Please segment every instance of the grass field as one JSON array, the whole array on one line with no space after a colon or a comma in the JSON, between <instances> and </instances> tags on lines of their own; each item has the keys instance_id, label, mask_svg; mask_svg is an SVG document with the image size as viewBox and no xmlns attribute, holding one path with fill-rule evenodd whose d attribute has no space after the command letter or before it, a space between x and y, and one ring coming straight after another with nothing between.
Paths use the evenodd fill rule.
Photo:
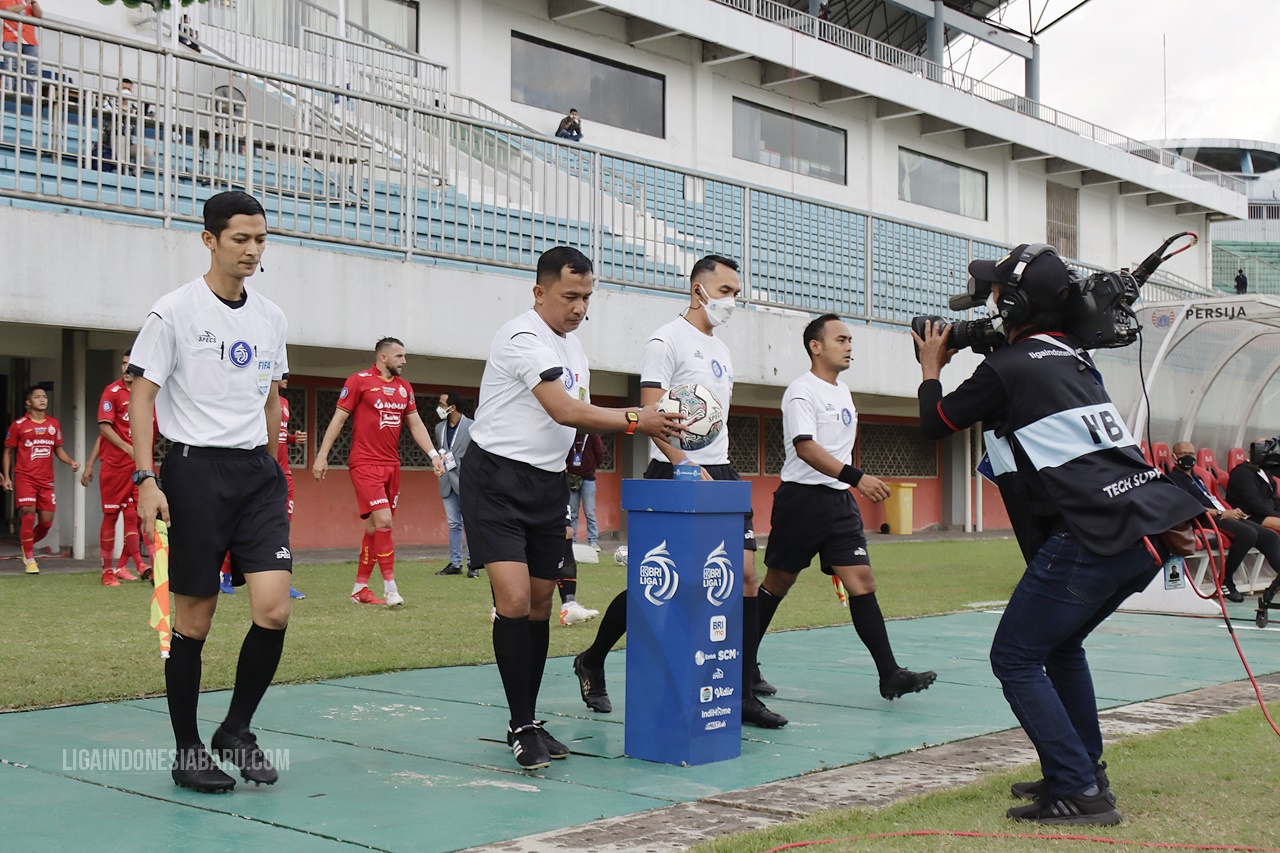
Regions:
<instances>
[{"instance_id":1,"label":"grass field","mask_svg":"<svg viewBox=\"0 0 1280 853\"><path fill-rule=\"evenodd\" d=\"M921 833L936 830L1011 835L1069 835L1166 845L1240 845L1249 849L1280 849L1274 806L1280 743L1256 707L1155 735L1129 738L1108 748L1109 773L1125 823L1114 827L1048 827L1010 822L1003 814L1011 806L1024 804L1008 795L1009 783L1031 779L1035 771L993 774L976 783L948 791L912 798L879 810L865 809L824 812L804 820L757 832L729 835L690 849L696 853L755 853L787 845L830 839L860 839L800 848L829 853L918 853L986 853L1117 849L1115 845L1078 840L937 836L865 838L882 833ZM1280 711L1273 702L1272 717Z\"/></svg>"},{"instance_id":2,"label":"grass field","mask_svg":"<svg viewBox=\"0 0 1280 853\"><path fill-rule=\"evenodd\" d=\"M150 585L133 581L118 588L102 588L97 573L0 577L0 671L10 675L0 683L0 711L162 694L163 676L156 633L148 627ZM294 582L309 597L295 603L277 682L293 683L405 669L485 663L493 660L488 617L491 602L487 579L434 576L443 564L402 561L397 569L397 583L408 604L395 610L349 603L355 564L301 566ZM927 615L962 609L969 603L1006 600L1023 567L1012 540L924 543L873 543L881 606L889 618ZM235 596L222 596L204 657L203 688L230 688L240 643L248 624L248 596L243 590ZM773 631L840 624L848 620L848 611L838 605L828 578L815 570L805 571L775 618ZM599 565L582 564L579 573L579 600L602 611L625 583L624 571L607 554ZM574 654L592 642L595 622L568 628L552 625L551 656Z\"/></svg>"}]
</instances>

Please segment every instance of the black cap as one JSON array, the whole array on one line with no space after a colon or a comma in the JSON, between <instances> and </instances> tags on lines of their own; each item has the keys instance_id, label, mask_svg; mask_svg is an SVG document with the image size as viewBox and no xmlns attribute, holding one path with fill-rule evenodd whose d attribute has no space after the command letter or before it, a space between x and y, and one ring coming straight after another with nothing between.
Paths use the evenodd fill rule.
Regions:
<instances>
[{"instance_id":1,"label":"black cap","mask_svg":"<svg viewBox=\"0 0 1280 853\"><path fill-rule=\"evenodd\" d=\"M1072 273L1052 247L1046 247L1034 256L1032 260L1019 270L1021 257L1034 244L1021 244L999 260L973 260L967 270L976 281L1011 284L1014 278L1018 278L1017 286L1024 289L1032 304L1042 308L1052 308L1060 306L1072 280Z\"/></svg>"}]
</instances>

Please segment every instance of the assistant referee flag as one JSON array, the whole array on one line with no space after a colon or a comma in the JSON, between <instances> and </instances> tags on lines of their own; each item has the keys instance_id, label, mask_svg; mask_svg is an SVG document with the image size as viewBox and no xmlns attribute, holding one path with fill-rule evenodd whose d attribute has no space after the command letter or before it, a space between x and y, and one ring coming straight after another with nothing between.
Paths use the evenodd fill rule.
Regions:
<instances>
[{"instance_id":1,"label":"assistant referee flag","mask_svg":"<svg viewBox=\"0 0 1280 853\"><path fill-rule=\"evenodd\" d=\"M164 660L170 657L171 629L171 608L169 590L169 546L167 532L167 526L158 518L155 523L155 535L152 543L153 561L153 578L154 586L151 602L150 626L160 633L160 655Z\"/></svg>"}]
</instances>

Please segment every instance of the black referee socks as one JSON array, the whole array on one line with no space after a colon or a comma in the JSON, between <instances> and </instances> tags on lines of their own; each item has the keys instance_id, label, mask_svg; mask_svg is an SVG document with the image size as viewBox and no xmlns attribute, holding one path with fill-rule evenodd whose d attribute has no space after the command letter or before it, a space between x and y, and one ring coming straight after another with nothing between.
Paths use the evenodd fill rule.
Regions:
<instances>
[{"instance_id":1,"label":"black referee socks","mask_svg":"<svg viewBox=\"0 0 1280 853\"><path fill-rule=\"evenodd\" d=\"M887 632L886 625L874 592L863 595L850 597L848 601L851 618L856 631L872 656L880 678L884 679L895 673L899 668L893 654Z\"/></svg>"},{"instance_id":2,"label":"black referee socks","mask_svg":"<svg viewBox=\"0 0 1280 853\"><path fill-rule=\"evenodd\" d=\"M613 647L626 633L626 590L624 589L611 602L602 617L594 643L582 653L582 662L589 668L604 669L606 656Z\"/></svg>"},{"instance_id":3,"label":"black referee socks","mask_svg":"<svg viewBox=\"0 0 1280 853\"><path fill-rule=\"evenodd\" d=\"M512 730L531 724L534 719L534 710L530 701L531 696L530 647L533 640L529 617L508 618L496 613L493 623L493 643L496 661L502 681L511 717Z\"/></svg>"},{"instance_id":4,"label":"black referee socks","mask_svg":"<svg viewBox=\"0 0 1280 853\"><path fill-rule=\"evenodd\" d=\"M529 652L529 668L530 674L528 698L530 714L536 713L536 703L544 673L549 646L550 626L549 621L538 621L529 619L529 635L530 639Z\"/></svg>"},{"instance_id":5,"label":"black referee socks","mask_svg":"<svg viewBox=\"0 0 1280 853\"><path fill-rule=\"evenodd\" d=\"M248 727L251 719L274 676L281 657L286 629L267 629L253 622L244 640L238 662L235 685L228 712L222 726L229 732L236 733Z\"/></svg>"},{"instance_id":6,"label":"black referee socks","mask_svg":"<svg viewBox=\"0 0 1280 853\"><path fill-rule=\"evenodd\" d=\"M205 641L186 637L176 631L172 631L170 654L165 663L165 678L168 708L177 748L181 750L198 746L201 742L197 725L197 710L202 668L201 654Z\"/></svg>"}]
</instances>

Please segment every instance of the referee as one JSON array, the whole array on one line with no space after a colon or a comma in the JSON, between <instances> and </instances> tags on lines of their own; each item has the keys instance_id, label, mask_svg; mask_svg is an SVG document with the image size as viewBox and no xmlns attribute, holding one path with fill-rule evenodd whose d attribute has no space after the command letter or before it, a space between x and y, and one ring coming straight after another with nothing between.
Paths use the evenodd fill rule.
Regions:
<instances>
[{"instance_id":1,"label":"referee","mask_svg":"<svg viewBox=\"0 0 1280 853\"><path fill-rule=\"evenodd\" d=\"M249 588L252 624L243 643L228 713L211 738L212 752L238 766L244 780L272 785L279 776L250 731L250 720L276 671L289 618L291 566L286 478L275 457L280 418L279 381L288 370L285 342L287 321L281 309L244 283L259 267L267 236L265 213L257 200L244 192L226 192L211 197L204 206L203 244L211 251L209 272L158 299L147 317L132 350L132 436L143 533L152 535L157 515L170 525L170 587L175 595L174 631L165 675L169 712L178 750L171 774L177 785L205 792L229 792L236 784L211 758L197 732L197 706L201 674L201 653L218 602L220 566L228 552L234 581ZM150 469L154 442L153 409L161 432L175 443L165 458L163 486Z\"/></svg>"},{"instance_id":2,"label":"referee","mask_svg":"<svg viewBox=\"0 0 1280 853\"><path fill-rule=\"evenodd\" d=\"M804 346L811 359L811 369L787 387L782 402L785 459L779 488L775 491L765 563L767 571L759 592L760 637L764 636L779 605L803 569L818 555L823 573L838 576L849 593L848 603L853 626L875 661L882 698L890 700L928 688L936 680L936 672L913 672L897 665L878 603L861 516L849 487L879 503L890 495L886 484L849 464L857 433L857 415L849 388L837 379L850 365L852 348L851 330L834 314L825 314L808 323L803 333Z\"/></svg>"},{"instance_id":3,"label":"referee","mask_svg":"<svg viewBox=\"0 0 1280 853\"><path fill-rule=\"evenodd\" d=\"M507 741L522 769L533 770L548 766L552 758L567 758L569 749L550 736L534 715L548 650L552 601L564 556L568 510L566 460L577 430L673 437L683 432L680 416L650 408L604 409L590 404L590 370L582 345L573 333L585 318L593 287L592 261L575 248L555 247L540 255L533 292L535 306L502 326L494 337L482 380L470 447L462 465L460 497L473 565L485 565L494 598L493 645L510 712Z\"/></svg>"}]
</instances>

